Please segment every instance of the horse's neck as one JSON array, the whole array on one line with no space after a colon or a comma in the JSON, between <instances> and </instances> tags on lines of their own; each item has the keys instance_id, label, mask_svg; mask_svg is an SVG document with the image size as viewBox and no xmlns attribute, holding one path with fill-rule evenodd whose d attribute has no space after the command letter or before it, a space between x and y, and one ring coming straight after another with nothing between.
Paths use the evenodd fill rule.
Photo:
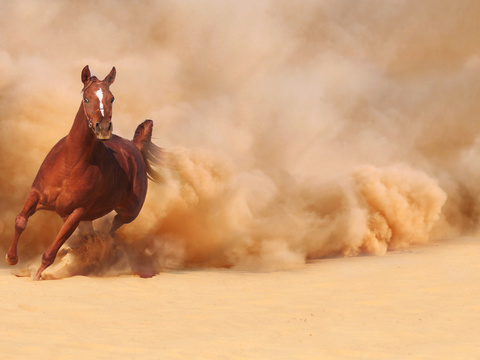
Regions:
<instances>
[{"instance_id":1,"label":"horse's neck","mask_svg":"<svg viewBox=\"0 0 480 360\"><path fill-rule=\"evenodd\" d=\"M83 161L87 165L94 149L97 140L94 134L87 124L87 120L83 108L83 104L81 104L71 129L66 139L64 147L66 164L69 168L77 165Z\"/></svg>"}]
</instances>

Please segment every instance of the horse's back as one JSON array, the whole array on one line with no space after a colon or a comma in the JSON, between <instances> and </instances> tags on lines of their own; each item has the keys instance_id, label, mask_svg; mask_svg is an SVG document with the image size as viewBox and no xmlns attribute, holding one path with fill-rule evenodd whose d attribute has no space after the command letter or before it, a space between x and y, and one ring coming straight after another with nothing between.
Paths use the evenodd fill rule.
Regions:
<instances>
[{"instance_id":1,"label":"horse's back","mask_svg":"<svg viewBox=\"0 0 480 360\"><path fill-rule=\"evenodd\" d=\"M137 146L133 142L129 140L116 135L112 135L111 139L101 144L102 144L107 148L111 150L117 161L124 171L131 176L141 176L141 174L145 173L145 179L146 177L146 170L144 160L141 152Z\"/></svg>"}]
</instances>

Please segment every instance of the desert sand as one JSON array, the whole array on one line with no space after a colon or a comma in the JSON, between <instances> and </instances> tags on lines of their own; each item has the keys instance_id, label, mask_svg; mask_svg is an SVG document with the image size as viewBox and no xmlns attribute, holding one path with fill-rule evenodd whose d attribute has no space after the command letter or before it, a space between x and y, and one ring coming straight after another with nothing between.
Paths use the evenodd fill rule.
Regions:
<instances>
[{"instance_id":1,"label":"desert sand","mask_svg":"<svg viewBox=\"0 0 480 360\"><path fill-rule=\"evenodd\" d=\"M128 276L98 278L79 276L57 280L34 282L28 277L17 277L4 265L0 270L1 300L1 318L0 359L9 359L245 359L478 359L480 355L478 336L480 332L480 239L462 238L390 252L383 256L370 256L322 259L292 270L273 272L250 272L216 269L165 271L150 279Z\"/></svg>"}]
</instances>

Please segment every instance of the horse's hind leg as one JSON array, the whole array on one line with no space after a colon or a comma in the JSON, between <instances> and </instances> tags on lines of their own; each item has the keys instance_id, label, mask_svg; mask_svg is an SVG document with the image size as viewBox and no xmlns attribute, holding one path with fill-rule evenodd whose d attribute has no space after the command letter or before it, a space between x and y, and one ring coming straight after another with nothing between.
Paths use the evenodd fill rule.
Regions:
<instances>
[{"instance_id":1,"label":"horse's hind leg","mask_svg":"<svg viewBox=\"0 0 480 360\"><path fill-rule=\"evenodd\" d=\"M114 218L111 229L110 230L110 234L112 234L117 230L123 225L131 222L137 217L138 213L138 212L134 214L130 214L126 212L122 212L120 210Z\"/></svg>"},{"instance_id":2,"label":"horse's hind leg","mask_svg":"<svg viewBox=\"0 0 480 360\"><path fill-rule=\"evenodd\" d=\"M133 273L143 278L147 278L155 276L158 272L153 258L148 254L146 244L138 244L132 245L128 242L121 244L116 244L116 246L122 247ZM111 234L123 225L132 222L138 215L139 210L129 213L120 211L115 217L112 225Z\"/></svg>"},{"instance_id":3,"label":"horse's hind leg","mask_svg":"<svg viewBox=\"0 0 480 360\"><path fill-rule=\"evenodd\" d=\"M114 218L110 232L112 234L123 225L131 222L136 219L140 212L143 206L145 200L147 188L147 179L145 175L144 181L135 181L130 199L125 206L114 210L118 213Z\"/></svg>"},{"instance_id":4,"label":"horse's hind leg","mask_svg":"<svg viewBox=\"0 0 480 360\"><path fill-rule=\"evenodd\" d=\"M25 229L26 228L29 217L35 213L36 209L39 199L39 195L37 191L32 190L29 194L26 201L23 209L17 216L15 220L15 233L13 242L11 246L6 255L6 262L10 265L14 265L18 263L17 247L20 236Z\"/></svg>"}]
</instances>

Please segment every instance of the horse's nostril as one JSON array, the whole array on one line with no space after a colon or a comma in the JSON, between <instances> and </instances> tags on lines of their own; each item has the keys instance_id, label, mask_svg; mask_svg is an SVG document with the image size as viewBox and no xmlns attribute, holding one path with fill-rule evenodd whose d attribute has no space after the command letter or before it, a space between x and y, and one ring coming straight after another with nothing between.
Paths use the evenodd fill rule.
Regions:
<instances>
[{"instance_id":1,"label":"horse's nostril","mask_svg":"<svg viewBox=\"0 0 480 360\"><path fill-rule=\"evenodd\" d=\"M98 131L100 131L100 124L97 122L95 125L95 129Z\"/></svg>"},{"instance_id":2,"label":"horse's nostril","mask_svg":"<svg viewBox=\"0 0 480 360\"><path fill-rule=\"evenodd\" d=\"M108 130L106 131L111 131L112 129L112 122L110 122L108 126Z\"/></svg>"}]
</instances>

